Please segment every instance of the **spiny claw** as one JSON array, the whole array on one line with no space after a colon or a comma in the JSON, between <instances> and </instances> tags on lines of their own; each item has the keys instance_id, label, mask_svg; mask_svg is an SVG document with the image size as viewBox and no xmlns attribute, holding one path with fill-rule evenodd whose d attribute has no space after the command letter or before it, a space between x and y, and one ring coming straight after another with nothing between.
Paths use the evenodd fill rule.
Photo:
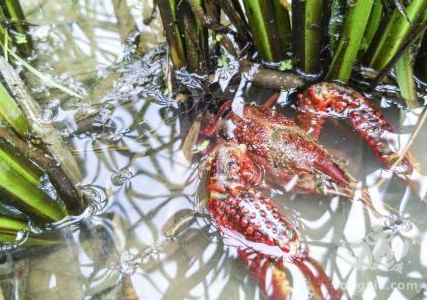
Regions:
<instances>
[{"instance_id":1,"label":"spiny claw","mask_svg":"<svg viewBox=\"0 0 427 300\"><path fill-rule=\"evenodd\" d=\"M303 94L298 95L298 105L296 119L299 126L311 134L316 138L319 136L321 128L325 118L330 116L347 119L353 128L368 144L372 149L379 160L389 169L393 167L393 171L402 174L412 174L413 168L408 157L404 157L398 165L394 166L397 157L399 157L398 151L392 141L395 136L395 131L383 115L380 110L376 109L364 96L352 88L343 86L333 83L319 83L309 87Z\"/></svg>"},{"instance_id":2,"label":"spiny claw","mask_svg":"<svg viewBox=\"0 0 427 300\"><path fill-rule=\"evenodd\" d=\"M268 253L280 257L297 253L299 248L299 237L294 227L285 216L280 213L278 207L273 204L269 198L262 197L260 194L253 191L241 193L236 197L231 196L224 199L210 199L208 208L210 213L215 220L218 226L228 228L243 235L245 239L252 242L264 244L271 247Z\"/></svg>"}]
</instances>

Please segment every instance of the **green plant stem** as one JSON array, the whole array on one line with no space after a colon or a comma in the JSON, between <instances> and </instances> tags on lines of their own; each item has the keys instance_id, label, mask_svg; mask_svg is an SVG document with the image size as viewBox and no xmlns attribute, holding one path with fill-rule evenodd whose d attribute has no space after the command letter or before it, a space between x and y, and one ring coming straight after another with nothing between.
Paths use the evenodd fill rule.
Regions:
<instances>
[{"instance_id":1,"label":"green plant stem","mask_svg":"<svg viewBox=\"0 0 427 300\"><path fill-rule=\"evenodd\" d=\"M1 7L4 13L4 16L10 20L11 26L15 33L25 37L25 41L22 41L22 39L15 35L13 41L14 39L14 45L19 49L20 53L26 56L31 54L32 47L32 43L31 38L28 34L29 29L25 21L25 16L19 1L17 0L5 0L1 2Z\"/></svg>"},{"instance_id":2,"label":"green plant stem","mask_svg":"<svg viewBox=\"0 0 427 300\"><path fill-rule=\"evenodd\" d=\"M304 1L292 1L292 20L293 26L292 35L294 58L294 64L298 70L304 73L314 75L318 75L321 70L321 66L320 62L322 49L324 44L324 7L325 3L324 0L306 0Z\"/></svg>"},{"instance_id":3,"label":"green plant stem","mask_svg":"<svg viewBox=\"0 0 427 300\"><path fill-rule=\"evenodd\" d=\"M0 215L0 231L3 232L10 231L8 232L28 231L29 231L28 223L24 221L13 218L8 216Z\"/></svg>"},{"instance_id":4,"label":"green plant stem","mask_svg":"<svg viewBox=\"0 0 427 300\"><path fill-rule=\"evenodd\" d=\"M363 40L360 51L365 52L369 47L372 42L377 31L383 18L383 14L384 10L382 2L382 0L374 0L371 12L368 23L366 26L366 29L364 35Z\"/></svg>"},{"instance_id":5,"label":"green plant stem","mask_svg":"<svg viewBox=\"0 0 427 300\"><path fill-rule=\"evenodd\" d=\"M337 46L341 35L342 29L344 22L345 11L347 0L332 0L330 21L328 27L328 31L330 47L333 52L335 52Z\"/></svg>"},{"instance_id":6,"label":"green plant stem","mask_svg":"<svg viewBox=\"0 0 427 300\"><path fill-rule=\"evenodd\" d=\"M402 46L398 51L394 57L390 60L384 68L380 70L375 78L370 84L370 90L373 90L379 83L395 65L404 54L411 49L423 35L427 28L427 19L423 20L408 40L404 42Z\"/></svg>"},{"instance_id":7,"label":"green plant stem","mask_svg":"<svg viewBox=\"0 0 427 300\"><path fill-rule=\"evenodd\" d=\"M227 16L230 20L230 21L236 29L238 33L242 36L243 40L247 41L251 41L251 35L249 26L247 23L242 10L239 1L222 0L218 0L219 4L222 10Z\"/></svg>"},{"instance_id":8,"label":"green plant stem","mask_svg":"<svg viewBox=\"0 0 427 300\"><path fill-rule=\"evenodd\" d=\"M259 52L260 58L268 62L271 62L283 59L286 49L281 48L281 37L286 38L284 33L287 28L281 28L282 33L277 29L276 16L279 16L281 25L286 22L284 9L280 4L275 6L273 0L244 0L243 2L245 6L246 13L256 49Z\"/></svg>"},{"instance_id":9,"label":"green plant stem","mask_svg":"<svg viewBox=\"0 0 427 300\"><path fill-rule=\"evenodd\" d=\"M45 171L59 195L66 205L69 211L73 213L79 213L84 209L85 205L84 199L76 189L74 185L71 184L68 178L58 164L57 161L39 149L34 147L32 149L28 144L6 128L0 126L0 138L2 141L7 143L16 150L17 154L30 159L40 166Z\"/></svg>"},{"instance_id":10,"label":"green plant stem","mask_svg":"<svg viewBox=\"0 0 427 300\"><path fill-rule=\"evenodd\" d=\"M327 75L327 80L337 79L343 82L347 82L350 78L354 63L356 59L365 31L366 26L368 22L374 0L359 0L351 6L349 6L347 11L342 34L339 44L333 58L331 66Z\"/></svg>"},{"instance_id":11,"label":"green plant stem","mask_svg":"<svg viewBox=\"0 0 427 300\"><path fill-rule=\"evenodd\" d=\"M280 52L284 54L291 49L291 30L289 13L281 3L280 5L280 1L274 1L273 4L274 4L275 18L277 26L278 33L280 46ZM281 56L279 58L283 59L285 57Z\"/></svg>"},{"instance_id":12,"label":"green plant stem","mask_svg":"<svg viewBox=\"0 0 427 300\"><path fill-rule=\"evenodd\" d=\"M411 23L409 23L405 16L396 8L393 13L379 39L371 45L371 51L369 51L368 65L376 70L380 70L386 66L396 54L408 38L410 35L413 28L412 24L416 24L421 14L425 12L427 8L427 0L413 0L406 8L406 13Z\"/></svg>"},{"instance_id":13,"label":"green plant stem","mask_svg":"<svg viewBox=\"0 0 427 300\"><path fill-rule=\"evenodd\" d=\"M10 65L0 56L0 72L10 90L13 97L20 107L31 124L33 134L40 139L52 155L57 158L60 164L59 167L70 181L75 184L81 180L82 176L80 169L68 146L67 146L59 135L56 129L51 124L41 121L43 118L42 110L39 105L30 95L27 91L23 82Z\"/></svg>"},{"instance_id":14,"label":"green plant stem","mask_svg":"<svg viewBox=\"0 0 427 300\"><path fill-rule=\"evenodd\" d=\"M28 135L30 131L30 127L28 122L25 117L22 111L15 101L1 82L0 83L0 114L1 118L7 122L19 135L24 136Z\"/></svg>"},{"instance_id":15,"label":"green plant stem","mask_svg":"<svg viewBox=\"0 0 427 300\"><path fill-rule=\"evenodd\" d=\"M198 27L200 26L200 22L203 26L205 26L214 31L220 33L226 33L230 30L226 27L221 25L218 20L214 18L206 12L204 11L201 0L187 0L190 5L192 11L198 22Z\"/></svg>"},{"instance_id":16,"label":"green plant stem","mask_svg":"<svg viewBox=\"0 0 427 300\"><path fill-rule=\"evenodd\" d=\"M3 194L10 195L11 198L2 200L4 201L8 200L12 202L13 206L18 208L32 217L44 221L58 221L65 217L67 214L66 210L57 202L52 200L42 191L33 185L9 166L7 162L0 157L0 187L3 191Z\"/></svg>"},{"instance_id":17,"label":"green plant stem","mask_svg":"<svg viewBox=\"0 0 427 300\"><path fill-rule=\"evenodd\" d=\"M423 82L425 84L427 84L427 35L425 32L417 55L415 66L415 71L417 78Z\"/></svg>"},{"instance_id":18,"label":"green plant stem","mask_svg":"<svg viewBox=\"0 0 427 300\"><path fill-rule=\"evenodd\" d=\"M410 52L406 52L403 56L395 65L396 77L400 90L401 95L405 100L407 104L407 107L412 109L420 106L417 100L416 88L416 84L414 78L413 66L412 61L412 56Z\"/></svg>"},{"instance_id":19,"label":"green plant stem","mask_svg":"<svg viewBox=\"0 0 427 300\"><path fill-rule=\"evenodd\" d=\"M12 243L16 242L18 232L31 232L27 222L3 215L0 215L0 243ZM40 236L30 234L25 241L25 246L51 246L59 243L59 241L55 239L46 239Z\"/></svg>"},{"instance_id":20,"label":"green plant stem","mask_svg":"<svg viewBox=\"0 0 427 300\"><path fill-rule=\"evenodd\" d=\"M51 87L57 88L59 90L73 97L80 99L84 98L83 97L75 92L64 86L58 83L52 79L36 69L20 57L13 52L12 50L7 47L4 47L7 49L7 53L17 61L24 67L29 71L39 78L43 80L45 83Z\"/></svg>"},{"instance_id":21,"label":"green plant stem","mask_svg":"<svg viewBox=\"0 0 427 300\"><path fill-rule=\"evenodd\" d=\"M5 151L4 147L8 148L7 145L3 144L0 150L0 160L5 162L16 172L20 175L26 180L35 186L40 186L41 184L40 179L42 175L41 171L29 161L24 158L18 156L9 149L9 151Z\"/></svg>"},{"instance_id":22,"label":"green plant stem","mask_svg":"<svg viewBox=\"0 0 427 300\"><path fill-rule=\"evenodd\" d=\"M424 33L423 36L417 56L415 64L415 71L417 78L423 82L425 84L427 84L427 33ZM421 21L421 26L427 22L427 10L423 15Z\"/></svg>"},{"instance_id":23,"label":"green plant stem","mask_svg":"<svg viewBox=\"0 0 427 300\"><path fill-rule=\"evenodd\" d=\"M184 45L177 25L176 12L176 0L156 0L160 11L160 13L165 31L168 44L170 48L170 55L175 68L179 69L185 66L186 64Z\"/></svg>"},{"instance_id":24,"label":"green plant stem","mask_svg":"<svg viewBox=\"0 0 427 300\"><path fill-rule=\"evenodd\" d=\"M179 7L177 7L178 23L178 29L182 34L187 64L187 70L192 73L203 74L206 70L206 61L205 57L207 44L205 40L207 32L202 28L200 23L192 12L191 7L186 1L180 3ZM199 0L193 0L194 6L201 6Z\"/></svg>"}]
</instances>

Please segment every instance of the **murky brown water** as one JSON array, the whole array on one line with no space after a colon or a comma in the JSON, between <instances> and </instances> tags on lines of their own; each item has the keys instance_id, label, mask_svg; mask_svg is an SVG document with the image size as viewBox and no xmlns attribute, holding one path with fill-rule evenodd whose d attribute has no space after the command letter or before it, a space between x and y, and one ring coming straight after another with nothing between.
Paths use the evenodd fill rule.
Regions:
<instances>
[{"instance_id":1,"label":"murky brown water","mask_svg":"<svg viewBox=\"0 0 427 300\"><path fill-rule=\"evenodd\" d=\"M102 209L95 214L80 221L80 228L61 228L63 239L60 245L53 248L20 251L4 256L0 264L0 284L4 299L68 299L131 299L130 290L123 291L123 286L131 283L138 298L142 300L211 299L263 299L263 295L248 275L245 269L235 258L235 249L222 239L199 204L197 171L185 159L179 148L181 143L175 105L166 95L162 77L162 48L156 48L163 39L158 16L148 27L141 22L151 14L152 1L133 0L79 1L57 0L25 0L24 6L35 39L36 54L30 61L36 68L84 96L83 100L70 97L48 86L27 71L23 73L32 93L43 106L46 120L53 122L73 148L84 172L81 187L94 196L94 203ZM373 267L373 260L365 262L364 270L357 269L351 257L369 253L381 255L387 248L362 243L377 225L382 225L388 220L370 216L360 203L324 197L299 197L275 193L275 201L299 222L301 235L313 258L318 260L335 283L344 283L347 297L353 299L421 299L427 275L427 247L427 207L398 179L387 180L380 189L370 188L376 201L386 203L404 217L392 239L386 243L394 253L387 266ZM320 139L334 155L349 160L348 171L365 184L374 185L378 180L380 167L360 139L341 126L328 125ZM414 128L421 111L407 112L402 118L394 105L384 110L403 134L400 138L407 139ZM293 287L292 299L311 299L307 283L295 266L289 265ZM425 127L414 146L413 152L423 167L427 167L426 146L427 131ZM143 59L133 56L132 37L136 37L136 30L144 32L138 46L146 54ZM401 263L402 269L392 268Z\"/></svg>"}]
</instances>

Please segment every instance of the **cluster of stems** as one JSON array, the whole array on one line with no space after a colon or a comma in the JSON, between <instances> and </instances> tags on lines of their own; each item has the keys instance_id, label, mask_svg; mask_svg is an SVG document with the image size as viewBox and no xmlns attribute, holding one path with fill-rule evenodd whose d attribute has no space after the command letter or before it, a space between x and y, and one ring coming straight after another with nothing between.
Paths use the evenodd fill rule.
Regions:
<instances>
[{"instance_id":1,"label":"cluster of stems","mask_svg":"<svg viewBox=\"0 0 427 300\"><path fill-rule=\"evenodd\" d=\"M228 1L198 0L157 0L165 30L172 60L176 68L186 67L191 72L202 74L213 73L215 65L215 54L222 54L216 47L208 47L209 35L213 41L219 40L222 48L238 59L243 57L253 62L276 63L291 62L293 71L306 76L307 80L336 80L346 83L352 80L355 70L362 66L371 68L380 73L389 73L394 75L401 91L401 95L410 107L417 106L415 75L421 80L427 83L427 34L421 42L420 33L424 32L427 21L427 0L399 1L367 0L306 0L292 1L292 6L285 0L234 0Z\"/></svg>"},{"instance_id":2,"label":"cluster of stems","mask_svg":"<svg viewBox=\"0 0 427 300\"><path fill-rule=\"evenodd\" d=\"M10 243L15 241L17 232L22 231L30 232L30 223L43 226L47 223L51 223L59 221L70 214L77 214L82 212L85 204L82 196L78 191L68 169L60 163L61 154L51 152L50 145L54 145L55 149L64 149L64 145L52 126L40 125L40 121L30 118L42 113L38 103L29 95L23 83L7 60L9 51L16 51L22 56L29 55L32 50L32 43L28 31L28 27L19 1L13 0L0 1L0 42L4 58L0 56L0 226L0 243ZM53 242L36 236L31 236L28 244L37 245L47 245ZM48 183L55 188L55 193L49 193L41 188ZM49 141L44 138L46 134L50 134Z\"/></svg>"}]
</instances>

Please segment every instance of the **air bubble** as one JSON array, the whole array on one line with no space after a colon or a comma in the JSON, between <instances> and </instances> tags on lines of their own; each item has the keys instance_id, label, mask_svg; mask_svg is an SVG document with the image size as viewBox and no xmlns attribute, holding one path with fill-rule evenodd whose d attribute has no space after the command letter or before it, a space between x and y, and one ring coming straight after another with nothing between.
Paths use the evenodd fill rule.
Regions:
<instances>
[{"instance_id":1,"label":"air bubble","mask_svg":"<svg viewBox=\"0 0 427 300\"><path fill-rule=\"evenodd\" d=\"M133 177L133 174L128 170L126 169L112 175L111 178L113 185L118 186L124 185L126 183Z\"/></svg>"}]
</instances>

